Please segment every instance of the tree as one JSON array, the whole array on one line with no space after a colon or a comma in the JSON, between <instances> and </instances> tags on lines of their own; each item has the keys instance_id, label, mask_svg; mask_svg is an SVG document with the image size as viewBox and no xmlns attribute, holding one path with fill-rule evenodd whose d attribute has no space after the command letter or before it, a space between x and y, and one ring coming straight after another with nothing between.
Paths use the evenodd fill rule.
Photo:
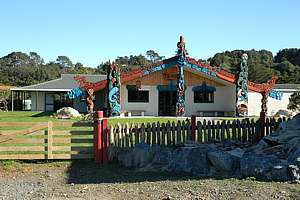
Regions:
<instances>
[{"instance_id":1,"label":"tree","mask_svg":"<svg viewBox=\"0 0 300 200\"><path fill-rule=\"evenodd\" d=\"M33 64L40 65L44 64L44 61L42 57L35 52L31 52L29 53L30 59L35 63Z\"/></svg>"},{"instance_id":2,"label":"tree","mask_svg":"<svg viewBox=\"0 0 300 200\"><path fill-rule=\"evenodd\" d=\"M300 88L298 88L297 91L296 91L291 95L289 99L289 103L287 108L290 110L298 112L296 111L300 111Z\"/></svg>"},{"instance_id":3,"label":"tree","mask_svg":"<svg viewBox=\"0 0 300 200\"><path fill-rule=\"evenodd\" d=\"M271 52L264 50L257 51L255 50L243 51L245 50L236 50L232 51L226 51L222 53L218 53L214 55L214 57L208 59L208 60L212 66L220 67L225 69L229 71L234 74L236 74L241 62L241 56L243 53L247 53L249 57L248 62L248 76L249 80L254 82L259 83L265 82L270 79L275 72L272 68L273 64L273 56Z\"/></svg>"},{"instance_id":4,"label":"tree","mask_svg":"<svg viewBox=\"0 0 300 200\"><path fill-rule=\"evenodd\" d=\"M159 55L158 53L153 50L149 50L146 52L146 56L147 56L149 61L153 63L159 61L163 59L164 57Z\"/></svg>"},{"instance_id":5,"label":"tree","mask_svg":"<svg viewBox=\"0 0 300 200\"><path fill-rule=\"evenodd\" d=\"M80 68L83 67L83 64L79 62L78 61L75 65L75 70Z\"/></svg>"},{"instance_id":6,"label":"tree","mask_svg":"<svg viewBox=\"0 0 300 200\"><path fill-rule=\"evenodd\" d=\"M62 67L60 68L68 68L73 67L73 64L69 57L65 56L58 56L56 60L57 64L58 64Z\"/></svg>"},{"instance_id":7,"label":"tree","mask_svg":"<svg viewBox=\"0 0 300 200\"><path fill-rule=\"evenodd\" d=\"M276 63L280 63L284 61L288 61L294 65L296 66L296 65L300 66L300 48L291 48L287 49L288 48L281 50L275 55L274 60Z\"/></svg>"}]
</instances>

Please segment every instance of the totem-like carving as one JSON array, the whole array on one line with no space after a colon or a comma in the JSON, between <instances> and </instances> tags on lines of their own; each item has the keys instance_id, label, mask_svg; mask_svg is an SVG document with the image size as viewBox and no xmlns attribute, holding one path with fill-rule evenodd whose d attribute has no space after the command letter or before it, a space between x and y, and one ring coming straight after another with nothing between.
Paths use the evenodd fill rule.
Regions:
<instances>
[{"instance_id":1,"label":"totem-like carving","mask_svg":"<svg viewBox=\"0 0 300 200\"><path fill-rule=\"evenodd\" d=\"M107 74L108 92L108 97L109 111L109 115L112 116L116 116L120 114L120 85L121 87L120 78L120 70L118 66L114 63L110 64L109 63Z\"/></svg>"},{"instance_id":2,"label":"totem-like carving","mask_svg":"<svg viewBox=\"0 0 300 200\"><path fill-rule=\"evenodd\" d=\"M75 99L86 94L86 98L87 108L88 113L93 113L94 111L94 89L93 89L95 84L91 82L87 81L85 77L77 75L73 78L78 82L79 86L79 87L73 89L67 93L69 99Z\"/></svg>"},{"instance_id":3,"label":"totem-like carving","mask_svg":"<svg viewBox=\"0 0 300 200\"><path fill-rule=\"evenodd\" d=\"M184 77L184 70L183 70L185 63L186 52L185 49L185 44L183 36L180 36L180 40L177 44L177 53L178 59L177 63L178 67L177 86L177 95L176 112L176 116L183 116L185 112L185 96Z\"/></svg>"},{"instance_id":4,"label":"totem-like carving","mask_svg":"<svg viewBox=\"0 0 300 200\"><path fill-rule=\"evenodd\" d=\"M238 116L247 116L248 114L248 68L247 64L248 56L247 54L243 54L241 59L242 59L239 70L237 75L236 84L236 112Z\"/></svg>"},{"instance_id":5,"label":"totem-like carving","mask_svg":"<svg viewBox=\"0 0 300 200\"><path fill-rule=\"evenodd\" d=\"M87 92L86 96L87 94L86 99L87 103L87 107L88 113L93 113L94 109L94 101L93 103L94 97L93 99L94 93L94 89L90 88L88 88L86 94Z\"/></svg>"}]
</instances>

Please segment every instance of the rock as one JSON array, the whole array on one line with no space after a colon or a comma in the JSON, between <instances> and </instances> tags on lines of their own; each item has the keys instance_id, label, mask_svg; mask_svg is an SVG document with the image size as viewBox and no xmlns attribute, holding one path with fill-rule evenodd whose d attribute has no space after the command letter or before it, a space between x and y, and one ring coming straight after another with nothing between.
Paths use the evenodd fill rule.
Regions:
<instances>
[{"instance_id":1,"label":"rock","mask_svg":"<svg viewBox=\"0 0 300 200\"><path fill-rule=\"evenodd\" d=\"M168 165L170 161L171 158L172 160L172 152L170 148L160 148L159 151L157 151L153 158L152 163L156 165Z\"/></svg>"},{"instance_id":2,"label":"rock","mask_svg":"<svg viewBox=\"0 0 300 200\"><path fill-rule=\"evenodd\" d=\"M110 162L116 159L117 159L118 154L118 150L115 146L111 145L110 145L107 150L108 161L110 161Z\"/></svg>"},{"instance_id":3,"label":"rock","mask_svg":"<svg viewBox=\"0 0 300 200\"><path fill-rule=\"evenodd\" d=\"M212 149L207 145L200 145L196 147L182 147L177 149L173 151L173 158L171 161L170 166L170 170L177 172L183 172L190 173L196 175L209 176L210 174L210 168L207 157L207 152L211 151Z\"/></svg>"},{"instance_id":4,"label":"rock","mask_svg":"<svg viewBox=\"0 0 300 200\"><path fill-rule=\"evenodd\" d=\"M289 146L288 150L290 152L288 152L289 154L287 158L288 164L297 165L298 165L298 162L300 167L300 140L296 142L290 146Z\"/></svg>"},{"instance_id":5,"label":"rock","mask_svg":"<svg viewBox=\"0 0 300 200\"><path fill-rule=\"evenodd\" d=\"M293 113L287 110L281 109L279 109L274 115L274 117L290 117L294 114Z\"/></svg>"},{"instance_id":6,"label":"rock","mask_svg":"<svg viewBox=\"0 0 300 200\"><path fill-rule=\"evenodd\" d=\"M64 107L58 110L57 111L54 115L55 118L61 119L65 119L74 118L81 117L81 114L75 109L71 107Z\"/></svg>"},{"instance_id":7,"label":"rock","mask_svg":"<svg viewBox=\"0 0 300 200\"><path fill-rule=\"evenodd\" d=\"M122 150L124 151L120 151L117 156L118 161L124 166L127 167L138 167L136 166L135 166L133 162L132 151L130 150Z\"/></svg>"},{"instance_id":8,"label":"rock","mask_svg":"<svg viewBox=\"0 0 300 200\"><path fill-rule=\"evenodd\" d=\"M238 165L238 158L235 157L228 153L224 151L219 151L221 150L217 151L208 152L207 157L208 155L208 159L216 169L216 170L222 174L229 174L234 173Z\"/></svg>"},{"instance_id":9,"label":"rock","mask_svg":"<svg viewBox=\"0 0 300 200\"><path fill-rule=\"evenodd\" d=\"M226 152L238 159L242 158L242 157L244 153L246 151L240 148L236 148L234 149Z\"/></svg>"},{"instance_id":10,"label":"rock","mask_svg":"<svg viewBox=\"0 0 300 200\"><path fill-rule=\"evenodd\" d=\"M240 172L243 177L254 177L260 180L275 181L285 181L290 180L290 175L289 177L287 166L287 162L284 160L282 160L273 155L259 155L251 153L249 154L244 155L240 161Z\"/></svg>"},{"instance_id":11,"label":"rock","mask_svg":"<svg viewBox=\"0 0 300 200\"><path fill-rule=\"evenodd\" d=\"M156 151L159 150L155 147L151 147L150 145L143 144L139 144L132 150L124 150L119 152L117 158L118 160L123 166L128 167L143 167L150 163L152 160L154 156Z\"/></svg>"},{"instance_id":12,"label":"rock","mask_svg":"<svg viewBox=\"0 0 300 200\"><path fill-rule=\"evenodd\" d=\"M300 181L300 168L298 166L294 165L289 165L288 168L289 174L291 178L292 181Z\"/></svg>"}]
</instances>

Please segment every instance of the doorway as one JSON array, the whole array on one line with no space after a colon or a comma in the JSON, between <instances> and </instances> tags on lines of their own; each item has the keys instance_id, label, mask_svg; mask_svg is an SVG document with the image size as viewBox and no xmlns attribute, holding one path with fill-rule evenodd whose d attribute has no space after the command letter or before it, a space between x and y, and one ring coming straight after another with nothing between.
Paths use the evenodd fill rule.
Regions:
<instances>
[{"instance_id":1,"label":"doorway","mask_svg":"<svg viewBox=\"0 0 300 200\"><path fill-rule=\"evenodd\" d=\"M176 106L177 92L175 91L159 91L159 109L158 107L159 113L158 111L159 116L175 116L176 114Z\"/></svg>"}]
</instances>

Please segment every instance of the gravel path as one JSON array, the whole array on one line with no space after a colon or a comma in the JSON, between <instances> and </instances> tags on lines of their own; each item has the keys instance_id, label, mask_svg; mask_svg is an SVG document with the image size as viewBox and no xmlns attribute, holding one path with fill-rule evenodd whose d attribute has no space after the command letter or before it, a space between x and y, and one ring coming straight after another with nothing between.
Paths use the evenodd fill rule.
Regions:
<instances>
[{"instance_id":1,"label":"gravel path","mask_svg":"<svg viewBox=\"0 0 300 200\"><path fill-rule=\"evenodd\" d=\"M192 177L184 175L161 173L148 173L125 169L113 164L102 167L97 166L91 161L79 162L26 163L16 164L8 168L0 166L0 199L6 200L13 199L79 199L123 199L127 200L136 199L200 199L278 199L300 199L300 184L265 182L261 182L248 179L241 180L233 179L204 179Z\"/></svg>"}]
</instances>

